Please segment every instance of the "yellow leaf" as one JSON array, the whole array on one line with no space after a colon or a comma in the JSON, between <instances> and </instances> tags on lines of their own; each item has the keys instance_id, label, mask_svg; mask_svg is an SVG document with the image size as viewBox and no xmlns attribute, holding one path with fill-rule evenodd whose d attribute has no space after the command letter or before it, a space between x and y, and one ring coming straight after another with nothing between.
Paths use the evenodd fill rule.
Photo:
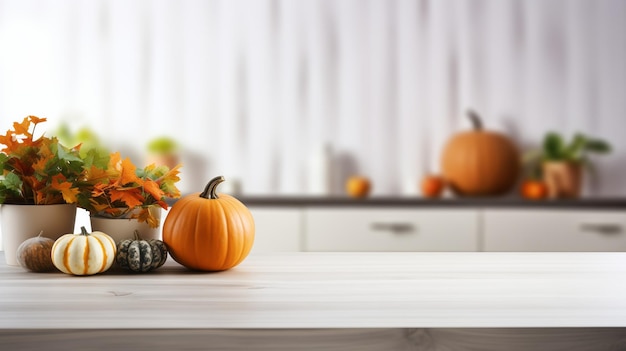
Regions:
<instances>
[{"instance_id":1,"label":"yellow leaf","mask_svg":"<svg viewBox=\"0 0 626 351\"><path fill-rule=\"evenodd\" d=\"M127 158L122 161L121 167L122 165L122 170L121 175L119 181L119 185L123 185L135 183L142 185L142 180L136 176L136 169L135 165L131 162L129 158Z\"/></svg>"},{"instance_id":2,"label":"yellow leaf","mask_svg":"<svg viewBox=\"0 0 626 351\"><path fill-rule=\"evenodd\" d=\"M33 170L37 173L42 174L44 173L45 167L48 161L48 159L46 158L39 158L32 166Z\"/></svg>"},{"instance_id":3,"label":"yellow leaf","mask_svg":"<svg viewBox=\"0 0 626 351\"><path fill-rule=\"evenodd\" d=\"M48 161L54 158L54 155L48 146L49 145L42 145L39 149L39 158L32 166L34 171L41 174L44 174L44 170Z\"/></svg>"},{"instance_id":4,"label":"yellow leaf","mask_svg":"<svg viewBox=\"0 0 626 351\"><path fill-rule=\"evenodd\" d=\"M108 175L107 171L92 165L89 169L86 170L85 175L85 180L88 182L97 182L96 186L101 184L101 183L106 181L108 179Z\"/></svg>"},{"instance_id":5,"label":"yellow leaf","mask_svg":"<svg viewBox=\"0 0 626 351\"><path fill-rule=\"evenodd\" d=\"M159 226L160 225L159 221L152 213L149 208L142 208L139 212L138 214L133 215L133 218L137 219L139 223L140 222L146 222L151 228L155 228Z\"/></svg>"},{"instance_id":6,"label":"yellow leaf","mask_svg":"<svg viewBox=\"0 0 626 351\"><path fill-rule=\"evenodd\" d=\"M119 152L115 152L110 154L108 167L107 168L107 173L109 178L112 179L117 179L121 173L121 156Z\"/></svg>"},{"instance_id":7,"label":"yellow leaf","mask_svg":"<svg viewBox=\"0 0 626 351\"><path fill-rule=\"evenodd\" d=\"M53 177L51 185L51 188L61 193L65 202L68 203L73 203L77 202L77 196L79 192L79 189L75 187L72 187L72 183L68 182L63 175L60 174Z\"/></svg>"}]
</instances>

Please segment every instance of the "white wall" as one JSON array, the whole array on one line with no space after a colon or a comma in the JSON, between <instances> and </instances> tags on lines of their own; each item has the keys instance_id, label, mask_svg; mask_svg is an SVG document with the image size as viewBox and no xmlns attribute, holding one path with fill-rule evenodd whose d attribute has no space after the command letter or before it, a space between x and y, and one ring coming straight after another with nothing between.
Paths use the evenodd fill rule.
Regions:
<instances>
[{"instance_id":1,"label":"white wall","mask_svg":"<svg viewBox=\"0 0 626 351\"><path fill-rule=\"evenodd\" d=\"M50 128L65 119L77 126L88 125L101 132L112 145L135 157L149 138L166 133L181 140L186 150L182 187L199 191L204 181L217 174L241 179L246 194L300 194L308 191L308 160L323 143L331 144L337 163L334 170L342 174L352 168L373 178L375 194L396 194L415 191L415 183L424 172L437 171L440 146L455 131L468 127L462 112L471 107L483 114L488 127L507 132L525 147L537 143L548 129L570 134L578 130L609 139L617 151L597 161L599 172L586 190L589 195L626 196L625 155L626 105L626 0L483 0L357 0L69 1L0 0L0 131L29 113L50 118ZM336 180L335 192L342 180Z\"/></svg>"}]
</instances>

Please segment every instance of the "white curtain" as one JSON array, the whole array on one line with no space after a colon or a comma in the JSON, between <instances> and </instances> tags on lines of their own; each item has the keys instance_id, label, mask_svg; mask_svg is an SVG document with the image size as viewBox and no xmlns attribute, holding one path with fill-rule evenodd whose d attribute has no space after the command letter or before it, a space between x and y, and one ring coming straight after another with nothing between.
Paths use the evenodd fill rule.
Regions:
<instances>
[{"instance_id":1,"label":"white curtain","mask_svg":"<svg viewBox=\"0 0 626 351\"><path fill-rule=\"evenodd\" d=\"M315 172L310 169L311 160L325 144L332 148L333 193L340 193L344 177L350 172L360 172L372 178L375 195L416 194L418 180L425 172L437 172L442 144L455 132L469 127L463 112L470 107L481 113L488 128L508 133L523 149L538 143L546 131L555 130L568 135L580 131L609 140L616 150L609 156L596 159L597 173L586 189L589 195L609 196L626 195L625 133L626 129L626 0L213 0L148 1L0 0L0 131L28 114L49 117L51 127L65 120L75 127L89 125L114 147L138 160L148 140L162 134L177 138L184 148L183 189L198 192L206 180L219 173L240 181L246 194L306 194Z\"/></svg>"}]
</instances>

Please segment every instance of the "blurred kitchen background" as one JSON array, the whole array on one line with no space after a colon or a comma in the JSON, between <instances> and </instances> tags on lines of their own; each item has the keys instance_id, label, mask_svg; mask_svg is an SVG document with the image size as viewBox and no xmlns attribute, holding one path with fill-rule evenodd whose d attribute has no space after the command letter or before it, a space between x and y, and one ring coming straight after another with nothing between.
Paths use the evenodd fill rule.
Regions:
<instances>
[{"instance_id":1,"label":"blurred kitchen background","mask_svg":"<svg viewBox=\"0 0 626 351\"><path fill-rule=\"evenodd\" d=\"M620 0L271 0L77 1L0 0L0 131L29 114L49 118L44 126L49 135L64 125L73 133L87 127L106 145L140 162L145 158L149 141L165 135L177 141L183 166L181 191L200 191L206 180L220 173L237 182L245 195L343 194L343 183L349 174L365 174L373 181L372 195L419 195L419 179L426 173L439 172L442 147L454 133L471 128L464 112L471 107L483 117L486 128L506 133L522 151L539 145L547 131L556 131L568 137L578 132L606 139L614 147L611 154L593 159L597 171L585 180L584 196L626 196L626 153L626 1ZM332 176L325 189L320 178L325 168Z\"/></svg>"}]
</instances>

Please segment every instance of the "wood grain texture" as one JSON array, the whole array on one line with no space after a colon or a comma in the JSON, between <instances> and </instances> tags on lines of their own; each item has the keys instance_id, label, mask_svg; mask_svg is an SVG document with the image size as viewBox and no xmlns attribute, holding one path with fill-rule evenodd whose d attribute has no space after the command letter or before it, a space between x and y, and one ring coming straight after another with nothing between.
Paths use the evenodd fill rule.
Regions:
<instances>
[{"instance_id":1,"label":"wood grain texture","mask_svg":"<svg viewBox=\"0 0 626 351\"><path fill-rule=\"evenodd\" d=\"M0 330L0 345L6 350L104 350L108 349L139 350L218 350L223 351L238 350L283 351L291 350L360 351L513 351L538 350L545 351L607 351L624 350L626 346L626 328L554 328L544 329L530 328L484 329L480 328L464 329L366 329L210 329L175 329L171 330L151 329L71 330Z\"/></svg>"},{"instance_id":2,"label":"wood grain texture","mask_svg":"<svg viewBox=\"0 0 626 351\"><path fill-rule=\"evenodd\" d=\"M186 350L247 350L270 351L309 350L342 351L346 350L363 351L393 350L404 351L415 350L415 332L399 329L352 329L348 330L326 329L314 330L292 329L268 330L235 330L231 329L207 330L188 329L178 330L117 330L47 330L43 331L21 330L8 332L0 330L0 344L8 350L38 350L42 347L47 350Z\"/></svg>"},{"instance_id":3,"label":"wood grain texture","mask_svg":"<svg viewBox=\"0 0 626 351\"><path fill-rule=\"evenodd\" d=\"M195 273L171 261L151 274L138 275L115 271L89 277L75 277L59 273L41 274L29 273L18 267L0 266L0 329L66 329L157 328L161 329L200 328L238 329L259 328L295 329L300 328L466 328L489 327L499 328L532 327L626 327L626 258L626 253L277 253L251 255L240 266L228 271L216 273Z\"/></svg>"},{"instance_id":4,"label":"wood grain texture","mask_svg":"<svg viewBox=\"0 0 626 351\"><path fill-rule=\"evenodd\" d=\"M251 329L177 329L173 330L149 329L79 330L0 330L0 345L9 350L105 350L109 349L142 350L218 350L222 351L243 350L274 351L301 350L350 351L514 351L538 350L547 351L607 351L624 350L626 346L626 330L622 328L565 328L543 329L530 328L514 329Z\"/></svg>"}]
</instances>

